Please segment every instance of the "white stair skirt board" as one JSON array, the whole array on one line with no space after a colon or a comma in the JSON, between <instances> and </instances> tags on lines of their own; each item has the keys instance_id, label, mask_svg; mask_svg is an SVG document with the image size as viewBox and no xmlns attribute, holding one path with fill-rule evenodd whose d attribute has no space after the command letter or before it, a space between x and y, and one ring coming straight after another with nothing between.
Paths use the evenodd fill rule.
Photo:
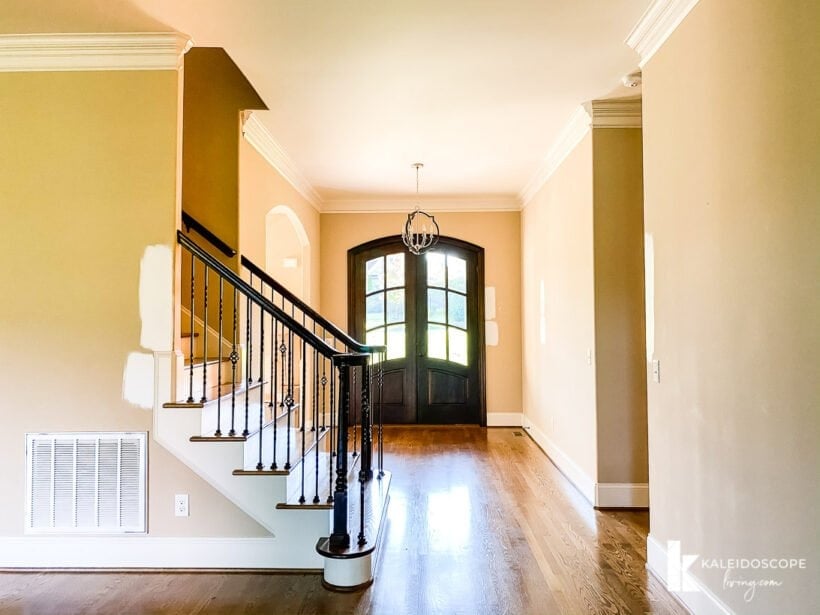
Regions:
<instances>
[{"instance_id":1,"label":"white stair skirt board","mask_svg":"<svg viewBox=\"0 0 820 615\"><path fill-rule=\"evenodd\" d=\"M650 534L647 538L647 570L662 582L667 589L688 609L695 615L734 615L733 611L727 606L710 590L688 570L682 570L678 566L682 578L678 580L677 586L691 588L687 592L670 588L668 575L669 569L669 563L666 547L658 541Z\"/></svg>"},{"instance_id":2,"label":"white stair skirt board","mask_svg":"<svg viewBox=\"0 0 820 615\"><path fill-rule=\"evenodd\" d=\"M278 553L282 547L281 540L276 538L170 537L131 536L123 537L87 536L83 537L4 537L0 538L0 568L160 568L283 569L282 560ZM317 570L320 565L298 567Z\"/></svg>"},{"instance_id":3,"label":"white stair skirt board","mask_svg":"<svg viewBox=\"0 0 820 615\"><path fill-rule=\"evenodd\" d=\"M596 489L595 506L603 508L649 508L649 491L647 483L596 483Z\"/></svg>"},{"instance_id":4,"label":"white stair skirt board","mask_svg":"<svg viewBox=\"0 0 820 615\"><path fill-rule=\"evenodd\" d=\"M523 413L519 412L487 412L487 427L521 427L523 424Z\"/></svg>"},{"instance_id":5,"label":"white stair skirt board","mask_svg":"<svg viewBox=\"0 0 820 615\"><path fill-rule=\"evenodd\" d=\"M584 472L573 460L548 438L546 434L533 424L525 414L523 418L523 427L534 441L539 445L556 466L573 484L578 490L591 504L595 506L596 488L596 482Z\"/></svg>"},{"instance_id":6,"label":"white stair skirt board","mask_svg":"<svg viewBox=\"0 0 820 615\"><path fill-rule=\"evenodd\" d=\"M330 533L330 514L327 509L305 510L276 510L276 504L286 502L293 482L299 480L297 473L288 477L271 475L249 476L233 476L232 471L243 467L245 442L222 442L212 443L190 442L189 437L201 432L201 408L163 408L162 404L171 400L173 388L172 365L178 362L175 352L156 352L155 357L155 381L157 389L155 399L153 438L178 458L229 500L273 534L266 544L267 567L318 569L323 567L323 560L314 549L318 539ZM206 567L203 563L198 566L195 561L184 567Z\"/></svg>"},{"instance_id":7,"label":"white stair skirt board","mask_svg":"<svg viewBox=\"0 0 820 615\"><path fill-rule=\"evenodd\" d=\"M373 579L373 552L360 557L344 559L325 558L323 579L325 583L338 589L343 588L359 589L371 583Z\"/></svg>"}]
</instances>

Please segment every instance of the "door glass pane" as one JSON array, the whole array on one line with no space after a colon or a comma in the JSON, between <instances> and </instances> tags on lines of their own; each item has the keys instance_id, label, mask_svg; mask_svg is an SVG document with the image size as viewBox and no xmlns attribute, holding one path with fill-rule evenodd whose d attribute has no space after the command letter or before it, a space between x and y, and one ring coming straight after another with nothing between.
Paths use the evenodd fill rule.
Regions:
<instances>
[{"instance_id":1,"label":"door glass pane","mask_svg":"<svg viewBox=\"0 0 820 615\"><path fill-rule=\"evenodd\" d=\"M446 297L445 299L446 292L442 290L432 289L428 289L428 321L435 322L446 323Z\"/></svg>"},{"instance_id":2,"label":"door glass pane","mask_svg":"<svg viewBox=\"0 0 820 615\"><path fill-rule=\"evenodd\" d=\"M448 295L448 323L465 329L467 328L466 303L466 296L457 293L449 292Z\"/></svg>"},{"instance_id":3,"label":"door glass pane","mask_svg":"<svg viewBox=\"0 0 820 615\"><path fill-rule=\"evenodd\" d=\"M466 366L468 364L467 355L467 336L466 332L452 327L448 327L449 343L449 360Z\"/></svg>"},{"instance_id":4,"label":"door glass pane","mask_svg":"<svg viewBox=\"0 0 820 615\"><path fill-rule=\"evenodd\" d=\"M444 254L432 252L426 255L427 273L427 282L428 286L434 286L445 287L445 256Z\"/></svg>"},{"instance_id":5,"label":"door glass pane","mask_svg":"<svg viewBox=\"0 0 820 615\"><path fill-rule=\"evenodd\" d=\"M448 287L451 289L466 293L466 262L464 259L451 255L447 255L448 283Z\"/></svg>"},{"instance_id":6,"label":"door glass pane","mask_svg":"<svg viewBox=\"0 0 820 615\"><path fill-rule=\"evenodd\" d=\"M398 289L396 290L387 291L386 296L387 301L386 310L386 317L387 323L403 322L405 319L404 315L405 311L405 293L404 289Z\"/></svg>"},{"instance_id":7,"label":"door glass pane","mask_svg":"<svg viewBox=\"0 0 820 615\"><path fill-rule=\"evenodd\" d=\"M369 331L366 333L365 344L373 346L384 346L384 327Z\"/></svg>"},{"instance_id":8,"label":"door glass pane","mask_svg":"<svg viewBox=\"0 0 820 615\"><path fill-rule=\"evenodd\" d=\"M365 290L367 294L384 288L384 256L366 261L366 269Z\"/></svg>"},{"instance_id":9,"label":"door glass pane","mask_svg":"<svg viewBox=\"0 0 820 615\"><path fill-rule=\"evenodd\" d=\"M447 360L446 334L446 327L443 325L428 324L427 356L430 358Z\"/></svg>"},{"instance_id":10,"label":"door glass pane","mask_svg":"<svg viewBox=\"0 0 820 615\"><path fill-rule=\"evenodd\" d=\"M392 325L387 327L387 350L386 357L388 360L392 359L403 358L405 355L406 342L405 341L405 324L400 324L398 325Z\"/></svg>"},{"instance_id":11,"label":"door glass pane","mask_svg":"<svg viewBox=\"0 0 820 615\"><path fill-rule=\"evenodd\" d=\"M386 257L386 283L387 287L404 287L404 253L397 253L395 254L391 254Z\"/></svg>"},{"instance_id":12,"label":"door glass pane","mask_svg":"<svg viewBox=\"0 0 820 615\"><path fill-rule=\"evenodd\" d=\"M366 330L384 324L384 292L380 292L366 297Z\"/></svg>"}]
</instances>

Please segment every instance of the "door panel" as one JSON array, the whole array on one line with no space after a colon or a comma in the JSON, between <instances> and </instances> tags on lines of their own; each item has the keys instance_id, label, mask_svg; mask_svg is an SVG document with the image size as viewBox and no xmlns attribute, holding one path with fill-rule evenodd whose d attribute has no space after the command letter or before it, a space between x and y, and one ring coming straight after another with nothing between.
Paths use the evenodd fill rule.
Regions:
<instances>
[{"instance_id":1,"label":"door panel","mask_svg":"<svg viewBox=\"0 0 820 615\"><path fill-rule=\"evenodd\" d=\"M383 389L384 421L388 423L483 423L485 418L483 382L483 250L474 245L443 237L434 252L419 257L408 254L397 236L362 245L349 251L349 325L353 335L369 344L386 344L388 348Z\"/></svg>"}]
</instances>

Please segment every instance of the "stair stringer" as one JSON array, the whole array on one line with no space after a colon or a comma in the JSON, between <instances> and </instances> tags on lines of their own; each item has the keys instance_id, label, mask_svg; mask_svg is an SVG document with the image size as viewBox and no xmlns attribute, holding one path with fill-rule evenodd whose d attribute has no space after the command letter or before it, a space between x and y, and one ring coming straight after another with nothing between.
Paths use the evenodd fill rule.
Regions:
<instances>
[{"instance_id":1,"label":"stair stringer","mask_svg":"<svg viewBox=\"0 0 820 615\"><path fill-rule=\"evenodd\" d=\"M162 408L163 404L172 400L174 385L174 367L178 362L178 352L155 352L155 392L153 426L153 439L178 458L225 497L272 534L276 542L275 552L270 554L271 567L291 569L317 569L323 566L322 558L315 551L316 542L321 537L329 535L331 515L327 509L303 510L276 509L276 505L287 501L289 486L288 476L263 475L257 476L233 476L232 471L244 466L244 442L223 442L207 443L190 441L190 436L199 434L201 430L201 408Z\"/></svg>"}]
</instances>

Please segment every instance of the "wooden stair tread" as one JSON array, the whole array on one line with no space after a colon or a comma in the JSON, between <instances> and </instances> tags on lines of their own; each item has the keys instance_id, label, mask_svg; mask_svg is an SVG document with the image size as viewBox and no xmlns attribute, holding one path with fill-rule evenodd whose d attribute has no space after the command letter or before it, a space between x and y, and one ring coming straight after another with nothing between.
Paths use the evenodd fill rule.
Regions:
<instances>
[{"instance_id":1,"label":"wooden stair tread","mask_svg":"<svg viewBox=\"0 0 820 615\"><path fill-rule=\"evenodd\" d=\"M223 402L227 399L229 402L232 396L231 383L223 383L221 386L223 393L220 398L218 396L220 385L210 385L207 390L206 400L204 403L200 401L188 402L184 400L173 402L167 402L163 404L163 408L202 408L207 404L215 403L218 398ZM266 383L254 382L247 386L243 385L236 387L235 392L238 395L255 389Z\"/></svg>"},{"instance_id":2,"label":"wooden stair tread","mask_svg":"<svg viewBox=\"0 0 820 615\"><path fill-rule=\"evenodd\" d=\"M302 431L297 427L291 427L290 446L288 452L287 443L286 423L281 416L277 420L277 444L276 457L277 469L273 470L268 466L260 470L253 468L238 468L233 471L233 475L240 476L289 475L295 471L304 459L311 456L329 433L329 429L306 430L304 458L302 455ZM263 437L271 439L271 422L264 426ZM289 459L291 467L287 470L284 466ZM247 437L257 434L259 430L257 425L256 430ZM269 455L264 461L268 465L271 460Z\"/></svg>"},{"instance_id":3,"label":"wooden stair tread","mask_svg":"<svg viewBox=\"0 0 820 615\"><path fill-rule=\"evenodd\" d=\"M312 500L312 496L304 503L299 503L297 497L289 497L287 502L277 503L276 509L297 510L308 510L325 509L329 510L333 508L333 503L327 501L328 496L334 487L334 480L327 481L328 473L328 463L325 461L320 469L320 485L323 485L319 493L319 502L315 504ZM358 466L361 456L348 453L348 471L347 478L349 487L355 483L358 487Z\"/></svg>"},{"instance_id":4,"label":"wooden stair tread","mask_svg":"<svg viewBox=\"0 0 820 615\"><path fill-rule=\"evenodd\" d=\"M363 545L358 545L358 536L360 529L360 492L358 484L348 484L348 531L350 535L350 546L344 549L331 549L329 537L323 537L317 542L316 551L324 557L346 559L361 557L373 552L376 548L381 538L381 531L384 525L386 511L389 498L389 488L392 474L386 470L380 478L377 474L365 484L365 535L367 542Z\"/></svg>"}]
</instances>

